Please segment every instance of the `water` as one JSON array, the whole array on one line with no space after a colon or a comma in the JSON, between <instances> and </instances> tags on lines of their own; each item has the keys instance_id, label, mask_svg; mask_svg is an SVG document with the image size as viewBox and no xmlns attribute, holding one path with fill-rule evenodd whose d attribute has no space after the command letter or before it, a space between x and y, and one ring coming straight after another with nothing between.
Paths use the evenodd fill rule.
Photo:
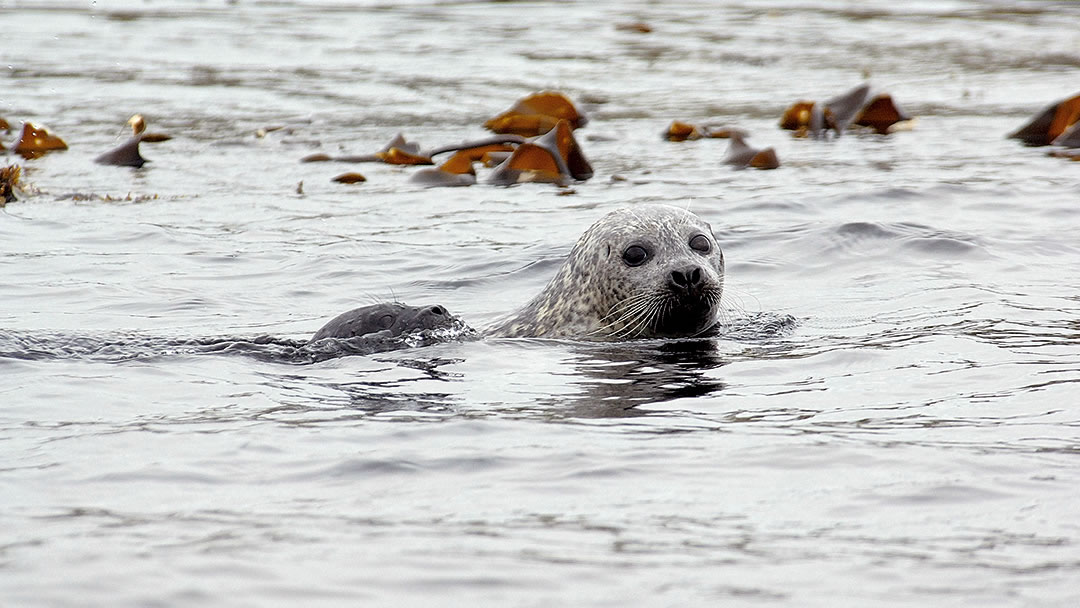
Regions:
<instances>
[{"instance_id":1,"label":"water","mask_svg":"<svg viewBox=\"0 0 1080 608\"><path fill-rule=\"evenodd\" d=\"M66 139L71 149L21 164L36 193L0 210L0 331L6 344L32 339L62 357L0 357L0 604L15 606L495 605L1072 606L1080 600L1080 165L1004 138L1047 104L1080 92L1080 4L1065 2L442 3L278 2L26 2L0 1L0 117L40 123ZM726 253L728 318L751 328L711 340L606 344L516 339L460 341L308 364L172 349L87 353L71 345L163 345L216 337L303 340L338 312L380 300L443 305L478 328L492 323L540 290L582 230L611 208L648 202L686 206L711 222ZM409 167L298 162L309 153L360 154L375 151L399 132L429 147L482 137L481 123L532 91L567 92L591 118L577 135L597 175L567 190L545 185L424 190L408 183ZM838 95L867 78L919 118L911 131L825 142L793 139L775 125L789 103ZM735 171L721 164L725 141L661 142L657 134L673 120L740 124L781 156L777 171ZM122 141L125 120L136 112L174 140L142 147L151 164L140 170L93 165L92 158ZM355 187L329 181L351 169L369 178ZM759 330L785 314L799 319L795 329ZM652 25L649 35L615 28L634 20Z\"/></svg>"}]
</instances>

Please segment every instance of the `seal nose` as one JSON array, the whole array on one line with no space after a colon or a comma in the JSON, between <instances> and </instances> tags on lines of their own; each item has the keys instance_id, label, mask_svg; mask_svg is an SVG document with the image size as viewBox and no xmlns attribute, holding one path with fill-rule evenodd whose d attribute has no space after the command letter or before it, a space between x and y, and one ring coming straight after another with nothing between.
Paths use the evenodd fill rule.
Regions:
<instances>
[{"instance_id":1,"label":"seal nose","mask_svg":"<svg viewBox=\"0 0 1080 608\"><path fill-rule=\"evenodd\" d=\"M700 267L695 265L673 270L670 272L668 284L678 293L686 293L701 286L702 282L702 271Z\"/></svg>"},{"instance_id":2,"label":"seal nose","mask_svg":"<svg viewBox=\"0 0 1080 608\"><path fill-rule=\"evenodd\" d=\"M434 305L418 309L417 318L424 329L434 329L446 325L450 320L449 314L446 308L439 305Z\"/></svg>"}]
</instances>

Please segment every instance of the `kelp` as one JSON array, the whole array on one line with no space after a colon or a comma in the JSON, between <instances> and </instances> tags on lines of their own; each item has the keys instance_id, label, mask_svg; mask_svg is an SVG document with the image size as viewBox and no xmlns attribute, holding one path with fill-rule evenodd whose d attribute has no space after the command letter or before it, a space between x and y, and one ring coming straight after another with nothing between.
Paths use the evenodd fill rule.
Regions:
<instances>
[{"instance_id":1,"label":"kelp","mask_svg":"<svg viewBox=\"0 0 1080 608\"><path fill-rule=\"evenodd\" d=\"M781 117L779 125L782 129L794 131L795 137L825 138L830 135L839 136L854 125L869 128L882 135L893 132L896 124L912 120L911 116L905 112L896 104L891 95L884 93L872 95L869 84L862 84L821 104L815 101L801 100L788 107Z\"/></svg>"},{"instance_id":2,"label":"kelp","mask_svg":"<svg viewBox=\"0 0 1080 608\"><path fill-rule=\"evenodd\" d=\"M661 135L663 139L674 142L689 141L705 138L730 138L736 134L745 137L749 135L745 129L729 125L706 125L698 126L675 120L669 126Z\"/></svg>"},{"instance_id":3,"label":"kelp","mask_svg":"<svg viewBox=\"0 0 1080 608\"><path fill-rule=\"evenodd\" d=\"M361 183L367 181L365 176L359 173L353 172L348 172L334 177L331 181L344 184L352 184Z\"/></svg>"},{"instance_id":4,"label":"kelp","mask_svg":"<svg viewBox=\"0 0 1080 608\"><path fill-rule=\"evenodd\" d=\"M1007 137L1017 139L1030 146L1062 145L1068 147L1080 147L1080 136L1075 127L1080 120L1080 94L1056 102L1045 108L1029 121Z\"/></svg>"},{"instance_id":5,"label":"kelp","mask_svg":"<svg viewBox=\"0 0 1080 608\"><path fill-rule=\"evenodd\" d=\"M569 121L560 121L555 127L542 136L519 145L507 159L497 166L489 177L488 183L499 185L509 185L525 182L535 182L554 183L564 185L572 180L587 180L593 176L593 170L573 135Z\"/></svg>"},{"instance_id":6,"label":"kelp","mask_svg":"<svg viewBox=\"0 0 1080 608\"><path fill-rule=\"evenodd\" d=\"M171 136L165 134L145 133L146 122L143 116L135 113L126 123L132 129L133 135L122 144L100 155L94 159L96 163L107 165L124 166L139 168L149 161L142 157L139 147L141 143L156 143L170 140Z\"/></svg>"},{"instance_id":7,"label":"kelp","mask_svg":"<svg viewBox=\"0 0 1080 608\"><path fill-rule=\"evenodd\" d=\"M21 168L18 164L0 168L0 206L4 206L7 203L16 201L15 190L19 189L19 182L21 175Z\"/></svg>"},{"instance_id":8,"label":"kelp","mask_svg":"<svg viewBox=\"0 0 1080 608\"><path fill-rule=\"evenodd\" d=\"M29 160L38 158L49 152L60 150L66 150L69 146L59 137L51 134L46 129L27 122L23 126L20 137L13 148L14 152Z\"/></svg>"},{"instance_id":9,"label":"kelp","mask_svg":"<svg viewBox=\"0 0 1080 608\"><path fill-rule=\"evenodd\" d=\"M374 162L381 162L400 165L430 165L434 164L429 154L421 152L419 144L407 141L403 134L399 133L380 150L372 154L340 156L336 157L321 153L312 154L302 158L300 162L306 163L313 162L326 162L330 161L351 163Z\"/></svg>"},{"instance_id":10,"label":"kelp","mask_svg":"<svg viewBox=\"0 0 1080 608\"><path fill-rule=\"evenodd\" d=\"M766 170L779 168L780 164L778 156L772 147L761 149L750 146L744 139L743 135L735 135L730 138L729 148L722 162L737 168L754 168Z\"/></svg>"},{"instance_id":11,"label":"kelp","mask_svg":"<svg viewBox=\"0 0 1080 608\"><path fill-rule=\"evenodd\" d=\"M561 121L566 121L571 129L577 129L587 124L587 119L566 96L558 92L547 91L533 94L521 99L508 110L485 122L484 127L496 133L514 134L529 137L539 136L551 130Z\"/></svg>"},{"instance_id":12,"label":"kelp","mask_svg":"<svg viewBox=\"0 0 1080 608\"><path fill-rule=\"evenodd\" d=\"M437 167L430 167L419 170L411 176L410 181L427 187L449 187L473 185L476 181L476 175L472 164L481 157L482 153L478 152L479 148L458 151L446 161Z\"/></svg>"}]
</instances>

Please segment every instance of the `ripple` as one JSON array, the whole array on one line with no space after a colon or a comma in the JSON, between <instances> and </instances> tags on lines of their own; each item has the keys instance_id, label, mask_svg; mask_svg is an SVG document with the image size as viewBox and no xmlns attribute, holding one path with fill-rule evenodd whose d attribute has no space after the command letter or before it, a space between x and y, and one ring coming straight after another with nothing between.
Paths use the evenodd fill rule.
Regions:
<instances>
[{"instance_id":1,"label":"ripple","mask_svg":"<svg viewBox=\"0 0 1080 608\"><path fill-rule=\"evenodd\" d=\"M20 42L5 49L2 117L42 123L69 141L70 149L21 163L30 192L0 210L0 432L5 534L0 595L14 605L208 605L236 600L273 605L327 598L331 603L432 605L477 605L702 604L718 598L803 605L840 597L859 605L1071 605L1079 563L1076 397L1080 374L1078 180L1071 164L1004 138L1039 109L1074 92L1065 76L1076 63L1077 3L881 2L382 3L349 0L69 5L0 2L0 19ZM709 338L600 344L567 340L473 340L464 333L431 335L378 352L307 352L305 338L334 313L374 301L439 302L477 327L526 301L546 283L587 224L610 208L648 202L687 206L712 223L728 257L723 333ZM330 180L346 166L298 161L311 152L366 153L400 133L427 146L479 138L483 120L542 88L563 90L589 114L590 124L576 134L598 175L571 188L474 186L445 193L408 186L409 167L365 163L366 184L349 188ZM799 140L776 128L780 112L798 99L827 99L867 78L919 117L910 130L883 136L851 132L830 141ZM656 135L671 120L738 124L782 158L779 171L732 171L720 164L727 141L665 142ZM116 142L134 111L174 138L143 150L152 162L139 171L96 165L92 158ZM651 25L648 35L616 28L612 14Z\"/></svg>"}]
</instances>

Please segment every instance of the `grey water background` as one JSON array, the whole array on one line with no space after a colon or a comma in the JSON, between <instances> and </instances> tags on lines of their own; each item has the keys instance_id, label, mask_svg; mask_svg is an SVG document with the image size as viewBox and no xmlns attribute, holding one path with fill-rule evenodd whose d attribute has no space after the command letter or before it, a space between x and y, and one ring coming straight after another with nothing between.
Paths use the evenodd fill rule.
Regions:
<instances>
[{"instance_id":1,"label":"grey water background","mask_svg":"<svg viewBox=\"0 0 1080 608\"><path fill-rule=\"evenodd\" d=\"M16 125L30 119L66 139L71 149L20 164L34 192L0 213L0 465L0 606L562 605L1076 606L1080 593L1080 165L1004 138L1047 104L1080 91L1080 2L475 2L31 2L0 0L0 115ZM458 342L304 365L155 349L152 345L196 337L275 335L302 339L340 311L379 300L442 304L477 328L516 308L540 290L582 230L610 209L647 202L685 206L711 222L726 253L728 318L788 313L801 321L793 331L728 336L706 341L604 344L519 339ZM597 175L567 190L540 184L424 190L407 183L413 169L386 165L301 164L303 155L374 152L399 131L429 147L484 136L481 123L529 92L565 91L592 119L577 135ZM912 129L887 136L853 135L827 142L794 139L775 126L784 107L800 99L826 99L868 79L919 118ZM662 142L658 134L674 120L738 124L752 131L751 144L776 147L783 165L776 171L735 171L721 164L725 141ZM122 140L125 119L137 112L174 140L142 147L151 163L139 170L94 165L91 159ZM88 354L79 345L148 344L144 351ZM366 174L368 182L348 187L329 180L350 169ZM636 20L653 26L647 35L615 27ZM48 356L17 356L28 343Z\"/></svg>"}]
</instances>

